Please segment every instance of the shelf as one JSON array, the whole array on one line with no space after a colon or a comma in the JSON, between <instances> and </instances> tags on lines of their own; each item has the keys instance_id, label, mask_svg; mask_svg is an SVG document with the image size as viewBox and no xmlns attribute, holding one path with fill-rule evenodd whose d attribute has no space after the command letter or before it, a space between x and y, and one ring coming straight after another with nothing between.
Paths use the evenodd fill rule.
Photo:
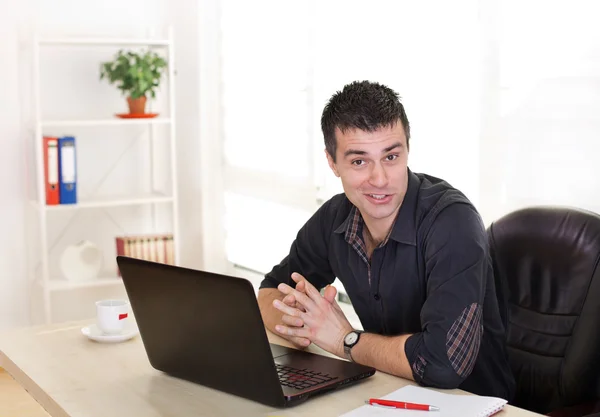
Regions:
<instances>
[{"instance_id":1,"label":"shelf","mask_svg":"<svg viewBox=\"0 0 600 417\"><path fill-rule=\"evenodd\" d=\"M42 121L41 124L42 128L49 127L55 127L96 126L114 126L135 125L158 124L167 124L171 122L171 118L164 118L156 117L158 118L136 119L120 119L116 118L112 119L65 120L54 120Z\"/></svg>"},{"instance_id":2,"label":"shelf","mask_svg":"<svg viewBox=\"0 0 600 417\"><path fill-rule=\"evenodd\" d=\"M48 287L50 291L61 291L73 289L90 288L108 286L117 285L122 284L122 279L119 277L112 277L110 278L102 277L89 280L75 281L71 281L64 279L50 279L48 283Z\"/></svg>"},{"instance_id":3,"label":"shelf","mask_svg":"<svg viewBox=\"0 0 600 417\"><path fill-rule=\"evenodd\" d=\"M151 194L128 198L120 198L110 197L85 200L87 199L81 199L80 203L74 204L42 205L41 208L47 211L62 211L78 209L102 208L109 207L128 206L149 204L162 203L169 203L173 202L173 197L157 194ZM41 207L35 202L31 203L37 208Z\"/></svg>"},{"instance_id":4,"label":"shelf","mask_svg":"<svg viewBox=\"0 0 600 417\"><path fill-rule=\"evenodd\" d=\"M130 150L140 153L147 163L142 165L150 171L142 189L136 179L138 174L132 168L124 170L125 180L132 176L132 187L102 188L103 182L97 184L82 177L76 178L78 184L88 186L78 188L77 204L46 205L45 176L47 156L43 146L36 146L31 150L30 175L36 175L36 188L28 189L27 202L28 215L35 216L39 225L39 268L31 269L29 277L41 294L44 321L48 324L54 322L54 304L59 300L49 294L65 296L67 300L72 293L76 298L78 291L120 290L123 282L115 267L101 272L99 277L85 281L69 280L53 269L54 263L51 254L57 242L91 238L90 233L98 239L110 232L96 229L95 213L104 214L117 224L112 215L123 215L124 219L142 217L147 227L143 227L138 231L143 234L152 229L151 225L170 221L174 243L174 262L179 259L179 225L177 199L176 122L175 56L172 27L162 28L156 27L143 32L109 36L82 33L78 36L69 36L63 33L32 33L31 58L31 71L25 71L31 78L32 96L30 118L27 122L28 132L36 143L40 136L60 136L70 132L75 137L84 132L97 134L100 139L105 132L119 131L143 140L137 148L116 149L97 164L93 160L86 169L101 175L106 168L104 164L114 162L106 176L112 173L123 155ZM63 108L64 112L42 113L43 92L47 83L52 86L53 80L42 76L42 61L48 53L61 52L65 60L70 53L76 58L78 51L88 50L107 51L127 48L156 50L170 63L165 79L169 93L164 98L164 107L151 105L145 111L159 113L153 118L120 118L128 112L126 106L118 105L100 112L66 112L78 109ZM80 142L96 146L95 137L82 138ZM82 220L78 230L68 230L75 219ZM94 77L92 67L87 75ZM86 91L71 91L85 95ZM109 239L114 239L114 234L110 233ZM88 210L85 214L77 210Z\"/></svg>"},{"instance_id":5,"label":"shelf","mask_svg":"<svg viewBox=\"0 0 600 417\"><path fill-rule=\"evenodd\" d=\"M147 46L166 46L170 45L170 41L161 39L146 39L124 38L41 38L38 40L40 45L77 45L94 46L92 45L101 46L126 46L130 45L132 46L136 45Z\"/></svg>"}]
</instances>

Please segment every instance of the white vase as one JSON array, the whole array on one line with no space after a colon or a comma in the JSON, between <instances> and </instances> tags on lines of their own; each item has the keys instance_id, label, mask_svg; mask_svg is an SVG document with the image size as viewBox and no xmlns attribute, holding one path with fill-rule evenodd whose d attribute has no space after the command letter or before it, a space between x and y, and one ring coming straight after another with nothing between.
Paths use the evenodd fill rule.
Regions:
<instances>
[{"instance_id":1,"label":"white vase","mask_svg":"<svg viewBox=\"0 0 600 417\"><path fill-rule=\"evenodd\" d=\"M102 254L99 248L92 242L85 240L76 244L68 246L61 255L60 262L60 268L63 275L67 280L76 281L90 280L98 277L102 264Z\"/></svg>"}]
</instances>

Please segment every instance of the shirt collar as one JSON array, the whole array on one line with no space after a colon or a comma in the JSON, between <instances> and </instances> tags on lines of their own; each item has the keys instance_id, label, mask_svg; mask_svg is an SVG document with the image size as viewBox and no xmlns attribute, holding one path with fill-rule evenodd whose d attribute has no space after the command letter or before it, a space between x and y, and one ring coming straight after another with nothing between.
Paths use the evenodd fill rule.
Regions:
<instances>
[{"instance_id":1,"label":"shirt collar","mask_svg":"<svg viewBox=\"0 0 600 417\"><path fill-rule=\"evenodd\" d=\"M416 207L418 200L418 192L420 179L408 168L408 185L406 193L388 239L396 240L397 242L416 246ZM358 231L358 222L362 225L362 217L356 207L352 206L349 214L342 224L333 232L335 233L345 233L346 242L352 237L350 233L354 232L354 236ZM385 244L387 241L381 244Z\"/></svg>"},{"instance_id":2,"label":"shirt collar","mask_svg":"<svg viewBox=\"0 0 600 417\"><path fill-rule=\"evenodd\" d=\"M353 244L357 239L362 240L363 236L362 237L363 225L364 225L362 217L357 207L353 205L349 214L345 222L346 226L344 230L344 235L345 239L349 244Z\"/></svg>"}]
</instances>

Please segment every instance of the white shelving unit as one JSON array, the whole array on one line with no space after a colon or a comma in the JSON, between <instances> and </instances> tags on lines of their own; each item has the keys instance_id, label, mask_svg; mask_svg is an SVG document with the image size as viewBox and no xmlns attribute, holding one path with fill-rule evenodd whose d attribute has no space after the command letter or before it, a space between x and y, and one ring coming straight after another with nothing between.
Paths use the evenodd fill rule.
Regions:
<instances>
[{"instance_id":1,"label":"white shelving unit","mask_svg":"<svg viewBox=\"0 0 600 417\"><path fill-rule=\"evenodd\" d=\"M31 201L30 207L36 214L39 225L39 265L30 266L33 282L39 284L42 292L44 322L52 323L52 296L54 292L122 285L122 281L115 271L114 276L103 276L87 281L70 281L50 276L48 230L48 222L53 213L71 211L145 205L150 206L153 217L157 205L171 205L172 229L174 244L174 262L178 264L180 250L179 233L176 150L175 114L175 77L173 39L173 31L169 27L167 39L107 38L49 38L34 36L32 52L33 74L34 127L35 167L35 201ZM121 119L117 118L50 120L43 119L41 114L40 49L49 46L59 46L63 48L71 46L84 46L92 48L96 46L115 47L115 52L120 48L139 46L153 48L166 48L166 56L168 64L166 78L162 80L168 82L168 116L145 119ZM68 129L77 127L117 129L121 127L135 125L148 126L151 139L155 134L155 127L161 125L167 126L170 144L170 186L171 192L167 195L157 192L113 198L78 198L77 204L53 205L46 205L44 170L43 137L47 128L63 128ZM154 152L151 140L148 143L150 155ZM84 140L78 140L77 146L85 146ZM152 190L156 180L152 174Z\"/></svg>"},{"instance_id":2,"label":"white shelving unit","mask_svg":"<svg viewBox=\"0 0 600 417\"><path fill-rule=\"evenodd\" d=\"M51 127L73 127L96 126L143 125L171 124L171 118L157 118L155 119L109 119L87 120L54 120L42 121L41 124L42 128Z\"/></svg>"}]
</instances>

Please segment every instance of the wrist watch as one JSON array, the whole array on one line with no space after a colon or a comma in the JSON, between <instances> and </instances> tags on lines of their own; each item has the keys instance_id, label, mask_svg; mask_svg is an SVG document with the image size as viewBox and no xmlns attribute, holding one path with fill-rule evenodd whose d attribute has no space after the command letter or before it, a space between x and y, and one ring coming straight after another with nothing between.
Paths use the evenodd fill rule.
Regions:
<instances>
[{"instance_id":1,"label":"wrist watch","mask_svg":"<svg viewBox=\"0 0 600 417\"><path fill-rule=\"evenodd\" d=\"M354 362L351 355L351 351L352 347L356 345L360 338L360 334L364 332L360 330L354 330L350 332L344 337L344 352L346 356L350 361Z\"/></svg>"}]
</instances>

